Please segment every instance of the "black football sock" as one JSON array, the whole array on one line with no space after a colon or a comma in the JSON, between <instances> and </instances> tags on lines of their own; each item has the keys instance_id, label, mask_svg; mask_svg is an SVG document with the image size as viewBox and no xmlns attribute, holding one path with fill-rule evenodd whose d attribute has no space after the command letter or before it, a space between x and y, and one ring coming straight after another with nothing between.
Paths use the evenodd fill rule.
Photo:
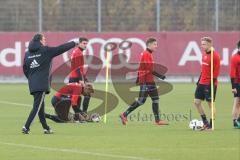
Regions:
<instances>
[{"instance_id":1,"label":"black football sock","mask_svg":"<svg viewBox=\"0 0 240 160\"><path fill-rule=\"evenodd\" d=\"M76 106L72 106L72 107L74 111L74 113L80 113L81 112L80 108Z\"/></svg>"},{"instance_id":2,"label":"black football sock","mask_svg":"<svg viewBox=\"0 0 240 160\"><path fill-rule=\"evenodd\" d=\"M208 124L208 121L205 114L204 114L202 115L201 116L202 120L204 124Z\"/></svg>"},{"instance_id":3,"label":"black football sock","mask_svg":"<svg viewBox=\"0 0 240 160\"><path fill-rule=\"evenodd\" d=\"M83 105L82 110L83 112L87 113L88 108L90 100L90 96L85 96L83 101Z\"/></svg>"},{"instance_id":4,"label":"black football sock","mask_svg":"<svg viewBox=\"0 0 240 160\"><path fill-rule=\"evenodd\" d=\"M133 104L129 106L129 108L122 114L126 117L133 111L141 105L137 102L139 101L135 101L134 103L133 101Z\"/></svg>"},{"instance_id":5,"label":"black football sock","mask_svg":"<svg viewBox=\"0 0 240 160\"><path fill-rule=\"evenodd\" d=\"M77 103L77 105L72 105L72 109L74 110L74 113L80 113L81 111L80 107L81 105L81 96L79 96Z\"/></svg>"},{"instance_id":6,"label":"black football sock","mask_svg":"<svg viewBox=\"0 0 240 160\"><path fill-rule=\"evenodd\" d=\"M240 115L237 120L238 121L240 122Z\"/></svg>"},{"instance_id":7,"label":"black football sock","mask_svg":"<svg viewBox=\"0 0 240 160\"><path fill-rule=\"evenodd\" d=\"M237 126L237 122L238 120L237 119L233 119L233 126Z\"/></svg>"},{"instance_id":8,"label":"black football sock","mask_svg":"<svg viewBox=\"0 0 240 160\"><path fill-rule=\"evenodd\" d=\"M80 95L77 102L77 105L75 107L79 109L80 110L81 110L81 106L82 98Z\"/></svg>"},{"instance_id":9,"label":"black football sock","mask_svg":"<svg viewBox=\"0 0 240 160\"><path fill-rule=\"evenodd\" d=\"M160 120L159 113L159 107L158 103L152 103L152 109L154 114L155 120L156 122Z\"/></svg>"},{"instance_id":10,"label":"black football sock","mask_svg":"<svg viewBox=\"0 0 240 160\"><path fill-rule=\"evenodd\" d=\"M45 114L45 117L52 120L53 121L57 123L63 123L66 122L62 120L57 116L55 115Z\"/></svg>"}]
</instances>

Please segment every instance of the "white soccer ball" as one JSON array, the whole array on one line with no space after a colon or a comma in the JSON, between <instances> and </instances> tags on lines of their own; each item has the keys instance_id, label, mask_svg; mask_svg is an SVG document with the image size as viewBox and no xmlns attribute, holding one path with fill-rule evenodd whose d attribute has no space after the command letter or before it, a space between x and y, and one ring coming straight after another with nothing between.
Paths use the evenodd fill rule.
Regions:
<instances>
[{"instance_id":1,"label":"white soccer ball","mask_svg":"<svg viewBox=\"0 0 240 160\"><path fill-rule=\"evenodd\" d=\"M189 124L189 128L193 130L199 130L203 128L203 122L199 120L195 119L191 120Z\"/></svg>"},{"instance_id":2,"label":"white soccer ball","mask_svg":"<svg viewBox=\"0 0 240 160\"><path fill-rule=\"evenodd\" d=\"M95 113L91 115L91 118L92 122L100 122L101 118L99 114Z\"/></svg>"}]
</instances>

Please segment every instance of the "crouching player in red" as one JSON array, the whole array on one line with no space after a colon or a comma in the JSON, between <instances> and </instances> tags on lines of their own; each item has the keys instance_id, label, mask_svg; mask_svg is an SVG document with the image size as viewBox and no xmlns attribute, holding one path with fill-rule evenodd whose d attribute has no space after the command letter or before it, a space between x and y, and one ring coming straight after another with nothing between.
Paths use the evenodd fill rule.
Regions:
<instances>
[{"instance_id":1,"label":"crouching player in red","mask_svg":"<svg viewBox=\"0 0 240 160\"><path fill-rule=\"evenodd\" d=\"M140 84L140 90L138 100L134 101L128 108L127 110L120 115L121 120L123 125L126 125L127 121L127 116L133 111L143 104L144 104L149 94L152 100L152 108L155 120L155 124L160 125L168 125L168 123L160 119L159 110L159 97L156 85L154 81L154 77L153 76L155 72L154 71L154 63L152 53L156 50L157 46L157 40L153 38L149 38L146 42L147 49L141 54L141 58L139 67L138 72L138 77L137 84ZM162 79L166 78L162 75Z\"/></svg>"},{"instance_id":2,"label":"crouching player in red","mask_svg":"<svg viewBox=\"0 0 240 160\"><path fill-rule=\"evenodd\" d=\"M76 107L79 101L79 96L82 95L90 96L94 91L92 85L87 83L70 83L65 86L63 86L60 90L55 93L51 101L56 113L56 115L45 114L45 117L59 123L70 122L80 121L84 121L89 118L88 117L86 114L82 115L82 114L81 110L80 110L74 114L70 114L70 107L72 106L73 110Z\"/></svg>"},{"instance_id":3,"label":"crouching player in red","mask_svg":"<svg viewBox=\"0 0 240 160\"><path fill-rule=\"evenodd\" d=\"M231 61L231 66L230 73L232 88L232 92L234 95L234 102L232 112L233 124L234 128L240 129L240 40L237 45L238 49L238 52L232 56Z\"/></svg>"},{"instance_id":4,"label":"crouching player in red","mask_svg":"<svg viewBox=\"0 0 240 160\"><path fill-rule=\"evenodd\" d=\"M204 52L202 55L202 59L201 74L197 83L197 87L195 91L195 96L194 103L199 113L200 114L204 124L203 130L211 129L212 127L212 119L210 119L210 124L208 121L206 116L201 102L205 100L208 102L208 105L211 111L211 63L211 48L213 43L211 38L209 37L204 37L202 38L201 39L201 47ZM215 102L215 98L217 89L218 81L217 79L219 75L220 65L220 57L216 51L213 51L213 76L214 90L213 92L214 96L214 100ZM216 111L214 107L214 116Z\"/></svg>"}]
</instances>

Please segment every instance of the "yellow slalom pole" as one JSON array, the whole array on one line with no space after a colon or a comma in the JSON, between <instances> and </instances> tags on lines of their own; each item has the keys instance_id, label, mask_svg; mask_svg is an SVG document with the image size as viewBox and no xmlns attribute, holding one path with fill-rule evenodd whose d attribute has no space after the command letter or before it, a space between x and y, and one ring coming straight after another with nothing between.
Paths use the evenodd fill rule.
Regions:
<instances>
[{"instance_id":1,"label":"yellow slalom pole","mask_svg":"<svg viewBox=\"0 0 240 160\"><path fill-rule=\"evenodd\" d=\"M213 76L213 53L214 49L215 48L211 47L211 110L212 116L211 114L212 122L212 130L214 130L214 124L215 126L214 121L214 91Z\"/></svg>"},{"instance_id":2,"label":"yellow slalom pole","mask_svg":"<svg viewBox=\"0 0 240 160\"><path fill-rule=\"evenodd\" d=\"M107 95L108 91L108 86L109 72L109 57L108 48L106 51L106 63L105 78L105 82L106 80L105 87L105 101L104 116L104 123L108 122L107 121L107 113L108 99L108 93Z\"/></svg>"}]
</instances>

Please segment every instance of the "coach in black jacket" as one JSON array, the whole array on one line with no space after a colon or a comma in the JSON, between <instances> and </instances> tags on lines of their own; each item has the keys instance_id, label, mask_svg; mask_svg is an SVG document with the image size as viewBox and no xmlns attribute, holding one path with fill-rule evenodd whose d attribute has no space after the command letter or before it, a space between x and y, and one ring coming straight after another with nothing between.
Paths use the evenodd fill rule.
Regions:
<instances>
[{"instance_id":1,"label":"coach in black jacket","mask_svg":"<svg viewBox=\"0 0 240 160\"><path fill-rule=\"evenodd\" d=\"M31 111L27 120L25 124L22 129L22 133L27 134L28 134L30 130L30 126L34 119L37 114L38 114L41 123L45 134L49 134L53 133L49 126L47 125L45 117L44 108L44 98L46 93L47 95L50 91L50 74L52 62L52 59L57 56L75 47L78 42L71 42L63 44L57 47L50 47L46 46L46 40L44 35L42 34L36 34L33 38L29 44L28 49L25 54L23 67L23 71L28 80L29 89L31 94L34 98L34 102L32 111Z\"/></svg>"}]
</instances>

